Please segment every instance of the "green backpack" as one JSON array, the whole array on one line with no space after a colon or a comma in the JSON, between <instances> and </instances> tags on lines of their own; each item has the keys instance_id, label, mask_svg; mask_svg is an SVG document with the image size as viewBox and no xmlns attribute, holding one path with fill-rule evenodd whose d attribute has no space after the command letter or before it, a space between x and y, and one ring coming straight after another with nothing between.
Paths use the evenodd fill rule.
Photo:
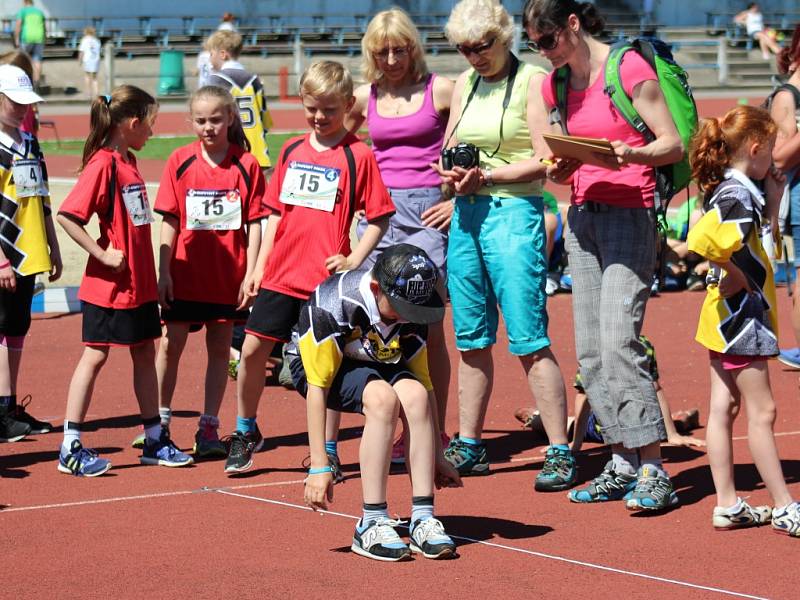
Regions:
<instances>
[{"instance_id":1,"label":"green backpack","mask_svg":"<svg viewBox=\"0 0 800 600\"><path fill-rule=\"evenodd\" d=\"M681 161L656 168L656 209L660 222L663 218L666 205L677 192L688 187L691 179L691 171L688 159L688 147L698 125L697 110L686 71L675 62L668 45L659 40L638 38L613 44L605 66L605 92L611 99L615 107L630 125L642 134L649 143L656 138L641 118L624 90L620 75L620 65L624 54L632 50L638 52L655 71L664 97L686 151ZM556 105L551 114L551 123L559 122L566 135L566 98L569 67L560 67L554 77Z\"/></svg>"}]
</instances>

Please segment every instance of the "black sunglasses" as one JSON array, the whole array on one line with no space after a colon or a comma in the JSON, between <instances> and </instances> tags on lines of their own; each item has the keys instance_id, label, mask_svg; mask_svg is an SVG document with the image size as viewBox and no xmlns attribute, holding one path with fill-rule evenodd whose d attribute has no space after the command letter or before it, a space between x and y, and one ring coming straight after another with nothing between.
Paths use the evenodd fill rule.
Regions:
<instances>
[{"instance_id":1,"label":"black sunglasses","mask_svg":"<svg viewBox=\"0 0 800 600\"><path fill-rule=\"evenodd\" d=\"M560 33L564 30L559 28L558 30L541 36L538 41L530 40L528 41L527 45L530 50L536 53L540 52L542 50L549 51L555 49L559 42Z\"/></svg>"},{"instance_id":2,"label":"black sunglasses","mask_svg":"<svg viewBox=\"0 0 800 600\"><path fill-rule=\"evenodd\" d=\"M492 47L496 40L496 38L492 38L491 40L482 44L474 46L470 46L462 44L456 44L457 51L464 55L466 58L472 54L482 54L489 50Z\"/></svg>"}]
</instances>

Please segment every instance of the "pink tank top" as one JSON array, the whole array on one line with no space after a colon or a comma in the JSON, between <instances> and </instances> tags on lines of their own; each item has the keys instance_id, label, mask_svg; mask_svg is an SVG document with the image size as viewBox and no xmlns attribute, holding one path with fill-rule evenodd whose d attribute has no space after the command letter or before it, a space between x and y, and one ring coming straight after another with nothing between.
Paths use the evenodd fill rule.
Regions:
<instances>
[{"instance_id":1,"label":"pink tank top","mask_svg":"<svg viewBox=\"0 0 800 600\"><path fill-rule=\"evenodd\" d=\"M377 105L377 90L374 83L371 87L367 116L367 124L374 154L384 183L388 188L405 189L440 186L441 182L439 175L428 165L433 162L438 162L446 126L446 119L436 111L433 100L433 87L434 75L430 74L425 88L423 106L413 114L395 117L384 117L378 114Z\"/></svg>"}]
</instances>

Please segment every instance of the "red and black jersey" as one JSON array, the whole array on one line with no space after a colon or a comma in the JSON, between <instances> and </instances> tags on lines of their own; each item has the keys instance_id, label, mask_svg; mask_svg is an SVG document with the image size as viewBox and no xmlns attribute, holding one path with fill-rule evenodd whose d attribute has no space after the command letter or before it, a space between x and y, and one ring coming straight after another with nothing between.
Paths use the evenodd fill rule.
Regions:
<instances>
[{"instance_id":1,"label":"red and black jersey","mask_svg":"<svg viewBox=\"0 0 800 600\"><path fill-rule=\"evenodd\" d=\"M90 159L74 187L61 206L59 212L85 225L94 213L98 216L100 233L97 243L103 250L111 246L124 252L126 268L117 273L90 255L79 291L79 299L100 306L123 309L130 309L158 299L155 267L150 224L152 217L144 181L138 171L135 158L130 152L126 160L116 151L104 148L97 151Z\"/></svg>"},{"instance_id":2,"label":"red and black jersey","mask_svg":"<svg viewBox=\"0 0 800 600\"><path fill-rule=\"evenodd\" d=\"M173 151L166 165L155 204L156 212L178 219L178 234L173 247L170 266L173 283L173 291L175 299L223 304L236 304L241 283L246 273L247 243L246 225L265 217L269 213L263 204L265 181L256 158L239 146L231 144L227 156L221 164L212 167L203 157L200 140Z\"/></svg>"},{"instance_id":3,"label":"red and black jersey","mask_svg":"<svg viewBox=\"0 0 800 600\"><path fill-rule=\"evenodd\" d=\"M350 229L355 210L364 210L368 221L394 214L394 205L382 180L372 151L353 134L348 134L335 146L320 152L310 145L310 133L287 141L281 150L279 163L268 185L265 201L270 210L282 216L266 266L261 287L303 299L307 298L317 285L330 275L325 266L326 258L336 254L350 255ZM290 168L320 168L331 172L338 171L338 186L332 211L321 210L282 202L280 195Z\"/></svg>"}]
</instances>

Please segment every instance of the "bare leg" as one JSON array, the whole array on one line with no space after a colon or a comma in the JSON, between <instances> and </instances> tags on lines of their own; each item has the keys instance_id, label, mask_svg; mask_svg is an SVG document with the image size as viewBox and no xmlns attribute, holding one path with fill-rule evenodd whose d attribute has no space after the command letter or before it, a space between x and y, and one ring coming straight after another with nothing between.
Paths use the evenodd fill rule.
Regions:
<instances>
[{"instance_id":1,"label":"bare leg","mask_svg":"<svg viewBox=\"0 0 800 600\"><path fill-rule=\"evenodd\" d=\"M74 423L83 423L91 400L96 379L108 356L109 346L86 346L73 374L69 387L68 392L65 420Z\"/></svg>"},{"instance_id":2,"label":"bare leg","mask_svg":"<svg viewBox=\"0 0 800 600\"><path fill-rule=\"evenodd\" d=\"M133 379L134 391L139 405L142 418L146 419L158 416L158 382L155 365L155 350L153 341L147 341L130 347L129 351L133 362Z\"/></svg>"},{"instance_id":3,"label":"bare leg","mask_svg":"<svg viewBox=\"0 0 800 600\"><path fill-rule=\"evenodd\" d=\"M22 354L22 350L10 350L8 347L0 345L0 395L5 396L16 394L16 389Z\"/></svg>"},{"instance_id":4,"label":"bare leg","mask_svg":"<svg viewBox=\"0 0 800 600\"><path fill-rule=\"evenodd\" d=\"M227 369L229 350L232 338L233 322L225 322L221 323L206 323L206 346L208 359L205 380L204 415L218 416L220 408L224 395L227 383Z\"/></svg>"},{"instance_id":5,"label":"bare leg","mask_svg":"<svg viewBox=\"0 0 800 600\"><path fill-rule=\"evenodd\" d=\"M378 504L386 501L386 491L390 460L392 441L400 408L400 404L395 390L385 381L376 379L369 382L363 392L363 410L366 419L360 446L360 463L362 480L363 502L369 504Z\"/></svg>"},{"instance_id":6,"label":"bare leg","mask_svg":"<svg viewBox=\"0 0 800 600\"><path fill-rule=\"evenodd\" d=\"M418 381L410 379L406 379L396 382L393 386L402 407L401 416L407 436L406 456L409 473L412 481L412 496L432 496L434 492L434 477L435 427L433 421L433 417L428 400L428 393Z\"/></svg>"},{"instance_id":7,"label":"bare leg","mask_svg":"<svg viewBox=\"0 0 800 600\"><path fill-rule=\"evenodd\" d=\"M564 382L557 362L550 348L545 348L535 353L519 357L527 376L528 384L532 394L538 400L538 406L544 427L551 445L567 444L567 406Z\"/></svg>"},{"instance_id":8,"label":"bare leg","mask_svg":"<svg viewBox=\"0 0 800 600\"><path fill-rule=\"evenodd\" d=\"M439 430L446 432L445 421L449 392L449 386L451 374L451 365L445 338L443 322L429 325L427 342L429 369L437 403Z\"/></svg>"},{"instance_id":9,"label":"bare leg","mask_svg":"<svg viewBox=\"0 0 800 600\"><path fill-rule=\"evenodd\" d=\"M237 408L239 417L248 418L256 417L259 401L264 388L265 370L266 361L274 346L274 341L260 338L250 334L246 334L241 353L240 366L237 382Z\"/></svg>"},{"instance_id":10,"label":"bare leg","mask_svg":"<svg viewBox=\"0 0 800 600\"><path fill-rule=\"evenodd\" d=\"M480 349L461 352L461 360L459 366L459 411L460 421L459 436L479 440L481 439L488 403L493 383L493 360L490 347Z\"/></svg>"},{"instance_id":11,"label":"bare leg","mask_svg":"<svg viewBox=\"0 0 800 600\"><path fill-rule=\"evenodd\" d=\"M170 322L163 325L163 335L160 342L156 358L156 368L158 384L158 393L159 407L170 408L172 403L177 377L179 362L187 340L190 327L189 323Z\"/></svg>"},{"instance_id":12,"label":"bare leg","mask_svg":"<svg viewBox=\"0 0 800 600\"><path fill-rule=\"evenodd\" d=\"M739 391L729 373L723 369L719 359L712 359L710 368L711 392L709 415L706 437L708 457L717 497L717 506L732 507L737 501L733 472L732 428L740 401Z\"/></svg>"}]
</instances>

